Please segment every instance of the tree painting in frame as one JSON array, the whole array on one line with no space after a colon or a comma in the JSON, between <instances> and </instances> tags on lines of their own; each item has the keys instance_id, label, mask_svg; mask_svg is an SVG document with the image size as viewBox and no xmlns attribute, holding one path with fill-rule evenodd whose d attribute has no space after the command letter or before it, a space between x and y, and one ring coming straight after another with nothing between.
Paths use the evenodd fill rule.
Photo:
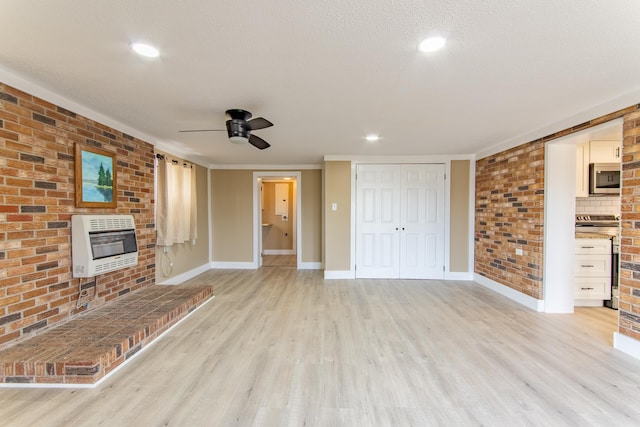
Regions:
<instances>
[{"instance_id":1,"label":"tree painting in frame","mask_svg":"<svg viewBox=\"0 0 640 427\"><path fill-rule=\"evenodd\" d=\"M75 181L76 207L116 208L116 173L115 154L98 148L76 144L75 147Z\"/></svg>"}]
</instances>

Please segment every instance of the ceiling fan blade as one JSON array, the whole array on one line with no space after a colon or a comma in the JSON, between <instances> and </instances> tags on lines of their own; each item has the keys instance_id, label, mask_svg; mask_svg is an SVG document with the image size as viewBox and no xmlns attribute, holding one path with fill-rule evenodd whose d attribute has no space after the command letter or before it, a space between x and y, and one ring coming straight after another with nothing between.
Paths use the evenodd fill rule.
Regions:
<instances>
[{"instance_id":1,"label":"ceiling fan blade","mask_svg":"<svg viewBox=\"0 0 640 427\"><path fill-rule=\"evenodd\" d=\"M263 150L269 147L271 145L261 138L251 134L249 137L248 142L257 148L261 150Z\"/></svg>"},{"instance_id":2,"label":"ceiling fan blade","mask_svg":"<svg viewBox=\"0 0 640 427\"><path fill-rule=\"evenodd\" d=\"M198 130L179 130L178 132L182 133L197 132L206 132L223 131L227 131L224 129L200 129Z\"/></svg>"},{"instance_id":3,"label":"ceiling fan blade","mask_svg":"<svg viewBox=\"0 0 640 427\"><path fill-rule=\"evenodd\" d=\"M261 117L260 117L247 121L246 125L249 130L254 130L261 129L273 126L273 123Z\"/></svg>"}]
</instances>

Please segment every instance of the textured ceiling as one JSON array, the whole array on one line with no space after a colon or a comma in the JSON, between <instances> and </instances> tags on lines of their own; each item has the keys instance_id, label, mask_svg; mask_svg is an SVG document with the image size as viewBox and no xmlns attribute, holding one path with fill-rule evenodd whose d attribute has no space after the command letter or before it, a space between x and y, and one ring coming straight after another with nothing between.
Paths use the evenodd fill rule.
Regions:
<instances>
[{"instance_id":1,"label":"textured ceiling","mask_svg":"<svg viewBox=\"0 0 640 427\"><path fill-rule=\"evenodd\" d=\"M320 164L324 155L424 155L481 153L489 148L556 131L553 126L578 124L570 120L583 120L640 102L640 3L636 0L540 0L533 2L506 0L433 0L339 0L244 2L220 0L52 1L4 0L0 5L0 68L8 75L17 76L131 128L164 149L205 164ZM248 145L230 144L224 132L185 134L180 129L224 128L224 110L241 107L272 121L275 127L254 132L273 145L262 152ZM416 46L423 37L444 34L449 40L445 50L427 55L417 52ZM142 60L129 50L130 41L150 41L162 51L158 60ZM364 142L365 134L378 132L383 139L373 144Z\"/></svg>"}]
</instances>

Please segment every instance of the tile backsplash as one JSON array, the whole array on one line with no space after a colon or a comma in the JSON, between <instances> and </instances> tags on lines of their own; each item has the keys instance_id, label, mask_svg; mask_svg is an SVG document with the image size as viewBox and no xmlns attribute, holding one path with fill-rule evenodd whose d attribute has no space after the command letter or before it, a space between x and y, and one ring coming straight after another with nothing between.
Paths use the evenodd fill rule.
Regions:
<instances>
[{"instance_id":1,"label":"tile backsplash","mask_svg":"<svg viewBox=\"0 0 640 427\"><path fill-rule=\"evenodd\" d=\"M621 198L618 196L599 196L597 197L584 197L576 198L576 214L608 214L621 215Z\"/></svg>"}]
</instances>

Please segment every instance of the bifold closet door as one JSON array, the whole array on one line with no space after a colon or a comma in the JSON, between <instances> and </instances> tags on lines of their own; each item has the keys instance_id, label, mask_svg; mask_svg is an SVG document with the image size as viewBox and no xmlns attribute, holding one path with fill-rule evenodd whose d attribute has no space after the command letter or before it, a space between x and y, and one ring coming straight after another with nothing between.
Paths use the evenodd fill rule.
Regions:
<instances>
[{"instance_id":1,"label":"bifold closet door","mask_svg":"<svg viewBox=\"0 0 640 427\"><path fill-rule=\"evenodd\" d=\"M370 164L357 166L356 181L356 278L442 278L444 261L444 164L417 164L389 165Z\"/></svg>"},{"instance_id":2,"label":"bifold closet door","mask_svg":"<svg viewBox=\"0 0 640 427\"><path fill-rule=\"evenodd\" d=\"M398 165L357 165L356 181L356 277L369 278L399 278L399 254L400 244L399 240L400 206L400 170Z\"/></svg>"},{"instance_id":3,"label":"bifold closet door","mask_svg":"<svg viewBox=\"0 0 640 427\"><path fill-rule=\"evenodd\" d=\"M401 278L427 279L440 279L444 277L444 164L414 164L401 166L401 217L399 269Z\"/></svg>"}]
</instances>

